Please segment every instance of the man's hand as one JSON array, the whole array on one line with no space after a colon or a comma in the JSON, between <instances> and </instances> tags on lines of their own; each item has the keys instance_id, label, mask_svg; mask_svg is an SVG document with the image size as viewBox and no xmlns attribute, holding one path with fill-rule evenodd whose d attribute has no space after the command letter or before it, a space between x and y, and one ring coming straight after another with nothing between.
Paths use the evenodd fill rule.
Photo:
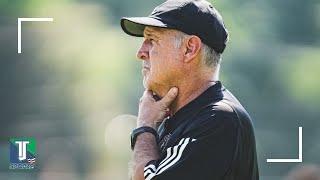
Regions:
<instances>
[{"instance_id":1,"label":"man's hand","mask_svg":"<svg viewBox=\"0 0 320 180\"><path fill-rule=\"evenodd\" d=\"M178 94L178 88L174 87L168 91L168 92L161 100L157 101L153 98L153 96L152 91L146 89L143 95L140 99L139 110L137 123L137 127L145 126L149 126L153 128L156 128L157 123L158 123L162 122L169 110L169 107L173 101L174 101Z\"/></svg>"},{"instance_id":2,"label":"man's hand","mask_svg":"<svg viewBox=\"0 0 320 180\"><path fill-rule=\"evenodd\" d=\"M178 94L178 88L172 87L168 92L161 100L157 101L154 99L152 91L146 89L140 100L138 118L137 123L137 127L146 126L152 127L152 128L156 129L156 124L163 121L166 115L169 110L169 107L177 96ZM133 173L132 174L132 180L144 180L144 168L146 164L152 160L159 159L159 149L156 140L155 136L149 133L143 133L138 136L136 142L133 154L132 169Z\"/></svg>"}]
</instances>

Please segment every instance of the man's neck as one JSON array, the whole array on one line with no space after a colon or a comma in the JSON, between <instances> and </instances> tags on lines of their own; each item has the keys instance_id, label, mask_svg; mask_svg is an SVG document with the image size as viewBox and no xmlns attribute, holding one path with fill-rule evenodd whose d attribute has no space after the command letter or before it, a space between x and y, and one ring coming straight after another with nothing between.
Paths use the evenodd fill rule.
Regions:
<instances>
[{"instance_id":1,"label":"man's neck","mask_svg":"<svg viewBox=\"0 0 320 180\"><path fill-rule=\"evenodd\" d=\"M199 81L193 82L187 82L187 84L182 84L178 87L179 91L177 99L174 102L171 106L171 114L174 114L179 110L190 102L195 99L211 86L215 84L215 81L213 80L210 80L206 81L202 81L204 82Z\"/></svg>"}]
</instances>

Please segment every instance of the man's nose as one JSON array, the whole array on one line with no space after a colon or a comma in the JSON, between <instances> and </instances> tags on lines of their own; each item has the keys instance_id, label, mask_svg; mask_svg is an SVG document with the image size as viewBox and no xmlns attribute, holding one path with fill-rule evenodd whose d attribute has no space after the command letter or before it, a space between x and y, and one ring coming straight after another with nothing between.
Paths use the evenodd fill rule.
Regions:
<instances>
[{"instance_id":1,"label":"man's nose","mask_svg":"<svg viewBox=\"0 0 320 180\"><path fill-rule=\"evenodd\" d=\"M137 59L138 58L142 60L148 60L149 58L149 49L146 43L144 42L146 41L144 41L141 46L137 53L136 57L137 55Z\"/></svg>"}]
</instances>

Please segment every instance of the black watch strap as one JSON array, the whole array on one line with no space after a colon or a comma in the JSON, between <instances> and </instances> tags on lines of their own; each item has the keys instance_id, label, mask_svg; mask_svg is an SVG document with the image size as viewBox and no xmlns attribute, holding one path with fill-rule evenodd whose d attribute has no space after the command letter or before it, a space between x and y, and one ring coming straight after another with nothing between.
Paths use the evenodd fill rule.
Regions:
<instances>
[{"instance_id":1,"label":"black watch strap","mask_svg":"<svg viewBox=\"0 0 320 180\"><path fill-rule=\"evenodd\" d=\"M157 131L153 128L147 126L143 126L138 128L137 128L132 131L131 136L131 148L133 151L136 141L136 140L138 136L139 135L146 132L153 134L155 136L157 144L159 141L159 137Z\"/></svg>"}]
</instances>

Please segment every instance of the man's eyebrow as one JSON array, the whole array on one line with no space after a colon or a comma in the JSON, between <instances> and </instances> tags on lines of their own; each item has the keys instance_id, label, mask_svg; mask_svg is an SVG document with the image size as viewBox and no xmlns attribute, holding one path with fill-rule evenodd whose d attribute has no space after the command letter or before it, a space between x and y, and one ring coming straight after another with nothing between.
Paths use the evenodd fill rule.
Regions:
<instances>
[{"instance_id":1,"label":"man's eyebrow","mask_svg":"<svg viewBox=\"0 0 320 180\"><path fill-rule=\"evenodd\" d=\"M144 36L145 38L150 37L159 38L159 36L157 36L156 32L155 34L153 30L145 29L144 34Z\"/></svg>"},{"instance_id":2,"label":"man's eyebrow","mask_svg":"<svg viewBox=\"0 0 320 180\"><path fill-rule=\"evenodd\" d=\"M149 32L145 32L144 35L146 37L154 37L155 35L154 34Z\"/></svg>"}]
</instances>

